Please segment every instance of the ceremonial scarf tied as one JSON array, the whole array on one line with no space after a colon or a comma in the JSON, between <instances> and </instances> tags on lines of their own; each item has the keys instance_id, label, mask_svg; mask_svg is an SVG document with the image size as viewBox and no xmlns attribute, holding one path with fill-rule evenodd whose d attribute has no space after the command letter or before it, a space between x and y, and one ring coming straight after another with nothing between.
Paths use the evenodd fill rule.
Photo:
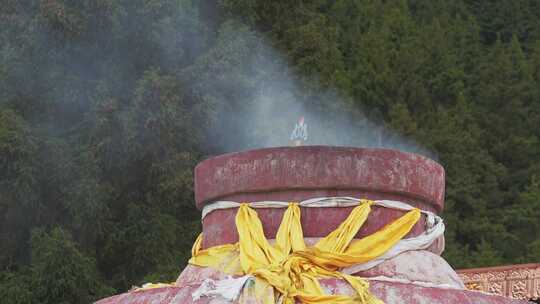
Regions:
<instances>
[{"instance_id":1,"label":"ceremonial scarf tied","mask_svg":"<svg viewBox=\"0 0 540 304\"><path fill-rule=\"evenodd\" d=\"M345 221L331 233L318 241L314 246L307 247L304 240L300 218L300 206L296 203L290 203L283 217L275 238L275 243L271 244L265 237L262 224L255 210L246 203L240 204L236 216L236 226L240 241L235 244L228 244L201 249L203 234L200 235L193 246L190 264L203 267L210 267L243 279L237 280L231 278L228 282L242 282L237 294L231 298L243 304L243 299L256 298L258 303L271 304L277 303L292 304L296 302L311 304L343 304L347 303L376 304L384 303L369 292L369 283L363 278L343 273L341 270L354 265L367 263L385 254L408 233L421 217L421 210L414 208L393 222L376 232L361 239L353 239L368 217L374 202L369 200L361 200L359 205L353 209ZM347 281L356 292L355 296L327 294L320 283L318 278L337 278ZM197 292L197 297L205 296L206 285Z\"/></svg>"}]
</instances>

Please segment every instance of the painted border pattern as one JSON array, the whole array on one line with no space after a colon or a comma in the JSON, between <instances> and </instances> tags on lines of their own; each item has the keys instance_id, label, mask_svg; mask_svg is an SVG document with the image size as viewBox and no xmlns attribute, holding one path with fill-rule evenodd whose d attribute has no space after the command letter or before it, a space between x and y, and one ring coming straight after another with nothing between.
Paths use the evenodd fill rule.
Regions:
<instances>
[{"instance_id":1,"label":"painted border pattern","mask_svg":"<svg viewBox=\"0 0 540 304\"><path fill-rule=\"evenodd\" d=\"M535 300L540 299L540 263L535 264L527 264L492 267L468 269L456 270L459 276L467 288L471 290L475 290L516 299Z\"/></svg>"}]
</instances>

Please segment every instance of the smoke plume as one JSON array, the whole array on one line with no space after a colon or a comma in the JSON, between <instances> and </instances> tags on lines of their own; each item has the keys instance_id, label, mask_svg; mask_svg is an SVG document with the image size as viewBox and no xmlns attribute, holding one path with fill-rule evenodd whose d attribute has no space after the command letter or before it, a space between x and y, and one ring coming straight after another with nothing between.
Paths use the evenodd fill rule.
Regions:
<instances>
[{"instance_id":1,"label":"smoke plume","mask_svg":"<svg viewBox=\"0 0 540 304\"><path fill-rule=\"evenodd\" d=\"M308 126L309 138L305 145L322 145L391 148L421 154L434 158L433 154L414 142L398 135L385 127L384 121L375 115L371 115L374 119L366 116L361 109L362 101L354 100L333 88L321 85L316 75L304 76L291 68L285 56L273 48L271 43L260 34L232 22L219 35L217 48L218 54L208 54L212 60L221 56L231 60L232 64L218 73L206 78L205 94L213 97L216 114L214 123L209 129L209 139L217 152L231 152L258 148L290 145L290 135L299 117L304 116ZM215 66L204 66L207 75L216 71ZM250 67L240 70L236 64ZM241 56L237 63L234 59L240 52ZM250 50L247 54L238 50Z\"/></svg>"}]
</instances>

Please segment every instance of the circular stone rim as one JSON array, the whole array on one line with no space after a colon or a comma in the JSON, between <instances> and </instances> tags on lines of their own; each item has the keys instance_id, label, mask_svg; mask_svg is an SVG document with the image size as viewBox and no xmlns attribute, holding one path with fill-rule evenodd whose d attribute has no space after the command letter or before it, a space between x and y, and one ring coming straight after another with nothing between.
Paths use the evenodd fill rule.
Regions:
<instances>
[{"instance_id":1,"label":"circular stone rim","mask_svg":"<svg viewBox=\"0 0 540 304\"><path fill-rule=\"evenodd\" d=\"M444 168L433 160L421 155L392 149L327 146L301 146L299 147L278 147L258 149L224 154L207 159L199 163L194 170L194 188L196 205L200 210L208 203L239 194L260 193L290 190L356 189L397 194L417 199L434 206L437 211L441 212L444 206L445 176Z\"/></svg>"}]
</instances>

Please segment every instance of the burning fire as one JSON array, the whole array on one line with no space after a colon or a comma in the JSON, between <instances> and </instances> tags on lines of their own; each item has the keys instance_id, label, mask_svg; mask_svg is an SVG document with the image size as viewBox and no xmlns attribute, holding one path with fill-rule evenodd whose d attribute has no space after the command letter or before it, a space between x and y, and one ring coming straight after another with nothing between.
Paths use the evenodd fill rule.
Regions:
<instances>
[{"instance_id":1,"label":"burning fire","mask_svg":"<svg viewBox=\"0 0 540 304\"><path fill-rule=\"evenodd\" d=\"M307 125L304 120L304 116L301 116L295 126L291 134L290 139L292 143L293 146L301 146L307 141L308 137Z\"/></svg>"}]
</instances>

